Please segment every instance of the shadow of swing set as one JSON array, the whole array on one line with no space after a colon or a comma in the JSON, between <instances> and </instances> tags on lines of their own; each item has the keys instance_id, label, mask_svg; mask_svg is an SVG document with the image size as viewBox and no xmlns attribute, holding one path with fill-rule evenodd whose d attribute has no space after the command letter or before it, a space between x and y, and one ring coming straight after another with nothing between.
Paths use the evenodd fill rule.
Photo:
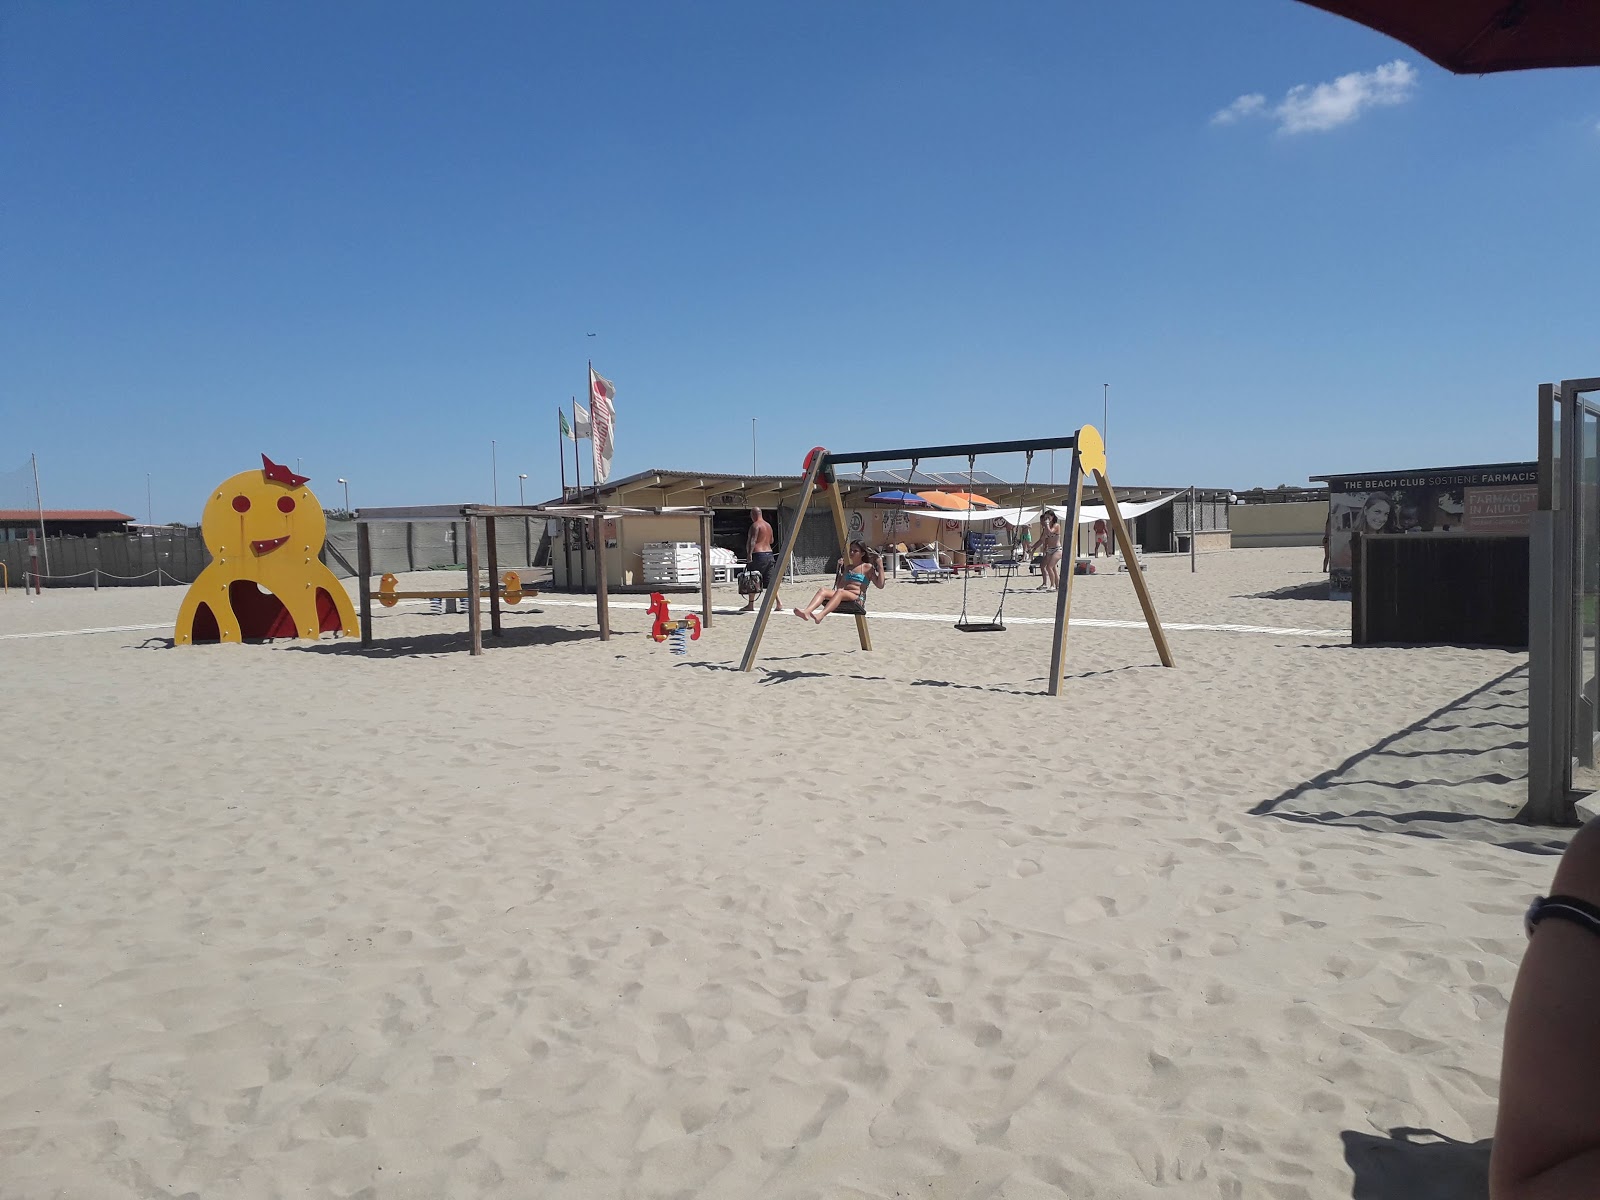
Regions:
<instances>
[{"instance_id":1,"label":"shadow of swing set","mask_svg":"<svg viewBox=\"0 0 1600 1200\"><path fill-rule=\"evenodd\" d=\"M818 446L807 458L799 505L783 540L775 575L784 578L811 502L820 494L828 499L842 556L848 554L849 537L844 509L834 482L836 466L859 466L863 471L873 463L954 457L1012 453L1032 454L1039 451L1070 450L1071 468L1068 485L1067 541L1062 559L1068 566L1057 592L1047 693L1059 696L1065 668L1065 648L1075 573L1070 566L1076 560L1086 472L1092 472L1120 545L1133 545L1109 478L1102 436L1091 426L1083 426L1071 437L966 444L834 454ZM1173 667L1173 659L1142 570L1131 560L1129 574L1162 666ZM753 670L774 606L774 590L766 590L739 668L743 673ZM872 650L864 600L840 606L835 612L853 615L862 651ZM964 632L1004 632L999 616L993 622L968 622L964 614L956 627Z\"/></svg>"}]
</instances>

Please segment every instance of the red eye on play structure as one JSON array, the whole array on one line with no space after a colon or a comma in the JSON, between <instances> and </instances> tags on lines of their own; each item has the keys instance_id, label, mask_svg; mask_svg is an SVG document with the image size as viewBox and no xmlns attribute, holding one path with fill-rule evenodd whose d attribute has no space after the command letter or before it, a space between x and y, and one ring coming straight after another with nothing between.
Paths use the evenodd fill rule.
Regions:
<instances>
[{"instance_id":1,"label":"red eye on play structure","mask_svg":"<svg viewBox=\"0 0 1600 1200\"><path fill-rule=\"evenodd\" d=\"M236 495L232 501L232 507L237 511L241 513L247 512L251 506L250 500L245 495Z\"/></svg>"},{"instance_id":2,"label":"red eye on play structure","mask_svg":"<svg viewBox=\"0 0 1600 1200\"><path fill-rule=\"evenodd\" d=\"M277 501L277 505L281 512L288 513L293 512L296 506L295 501L292 497L284 496Z\"/></svg>"}]
</instances>

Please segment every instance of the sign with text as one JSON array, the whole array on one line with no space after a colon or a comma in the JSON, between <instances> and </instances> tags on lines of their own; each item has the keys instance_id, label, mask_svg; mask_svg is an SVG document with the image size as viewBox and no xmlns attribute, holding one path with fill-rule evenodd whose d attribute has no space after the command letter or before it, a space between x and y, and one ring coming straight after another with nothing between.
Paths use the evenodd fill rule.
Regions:
<instances>
[{"instance_id":1,"label":"sign with text","mask_svg":"<svg viewBox=\"0 0 1600 1200\"><path fill-rule=\"evenodd\" d=\"M1526 535L1529 531L1530 520L1538 505L1538 490L1536 485L1470 488L1465 493L1465 530L1472 533L1495 533Z\"/></svg>"}]
</instances>

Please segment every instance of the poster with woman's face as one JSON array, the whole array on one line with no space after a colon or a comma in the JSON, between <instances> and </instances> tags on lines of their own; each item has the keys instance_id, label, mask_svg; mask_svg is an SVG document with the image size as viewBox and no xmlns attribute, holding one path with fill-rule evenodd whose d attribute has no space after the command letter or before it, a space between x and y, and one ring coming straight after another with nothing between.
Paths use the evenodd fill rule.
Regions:
<instances>
[{"instance_id":1,"label":"poster with woman's face","mask_svg":"<svg viewBox=\"0 0 1600 1200\"><path fill-rule=\"evenodd\" d=\"M1464 508L1462 487L1412 487L1335 494L1330 497L1328 553L1332 595L1345 596L1351 591L1355 535L1406 533L1459 530L1462 526Z\"/></svg>"}]
</instances>

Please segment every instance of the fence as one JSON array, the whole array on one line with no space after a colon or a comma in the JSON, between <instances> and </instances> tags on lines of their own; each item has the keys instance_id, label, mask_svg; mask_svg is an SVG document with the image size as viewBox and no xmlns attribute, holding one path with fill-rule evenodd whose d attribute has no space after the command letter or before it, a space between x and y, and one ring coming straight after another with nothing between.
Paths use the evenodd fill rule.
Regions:
<instances>
[{"instance_id":1,"label":"fence","mask_svg":"<svg viewBox=\"0 0 1600 1200\"><path fill-rule=\"evenodd\" d=\"M211 560L197 529L179 528L153 535L109 533L91 537L53 537L41 542L40 570L46 587L156 586L162 584L188 584ZM5 562L11 583L19 586L30 569L29 547L26 541L0 541L0 560Z\"/></svg>"}]
</instances>

